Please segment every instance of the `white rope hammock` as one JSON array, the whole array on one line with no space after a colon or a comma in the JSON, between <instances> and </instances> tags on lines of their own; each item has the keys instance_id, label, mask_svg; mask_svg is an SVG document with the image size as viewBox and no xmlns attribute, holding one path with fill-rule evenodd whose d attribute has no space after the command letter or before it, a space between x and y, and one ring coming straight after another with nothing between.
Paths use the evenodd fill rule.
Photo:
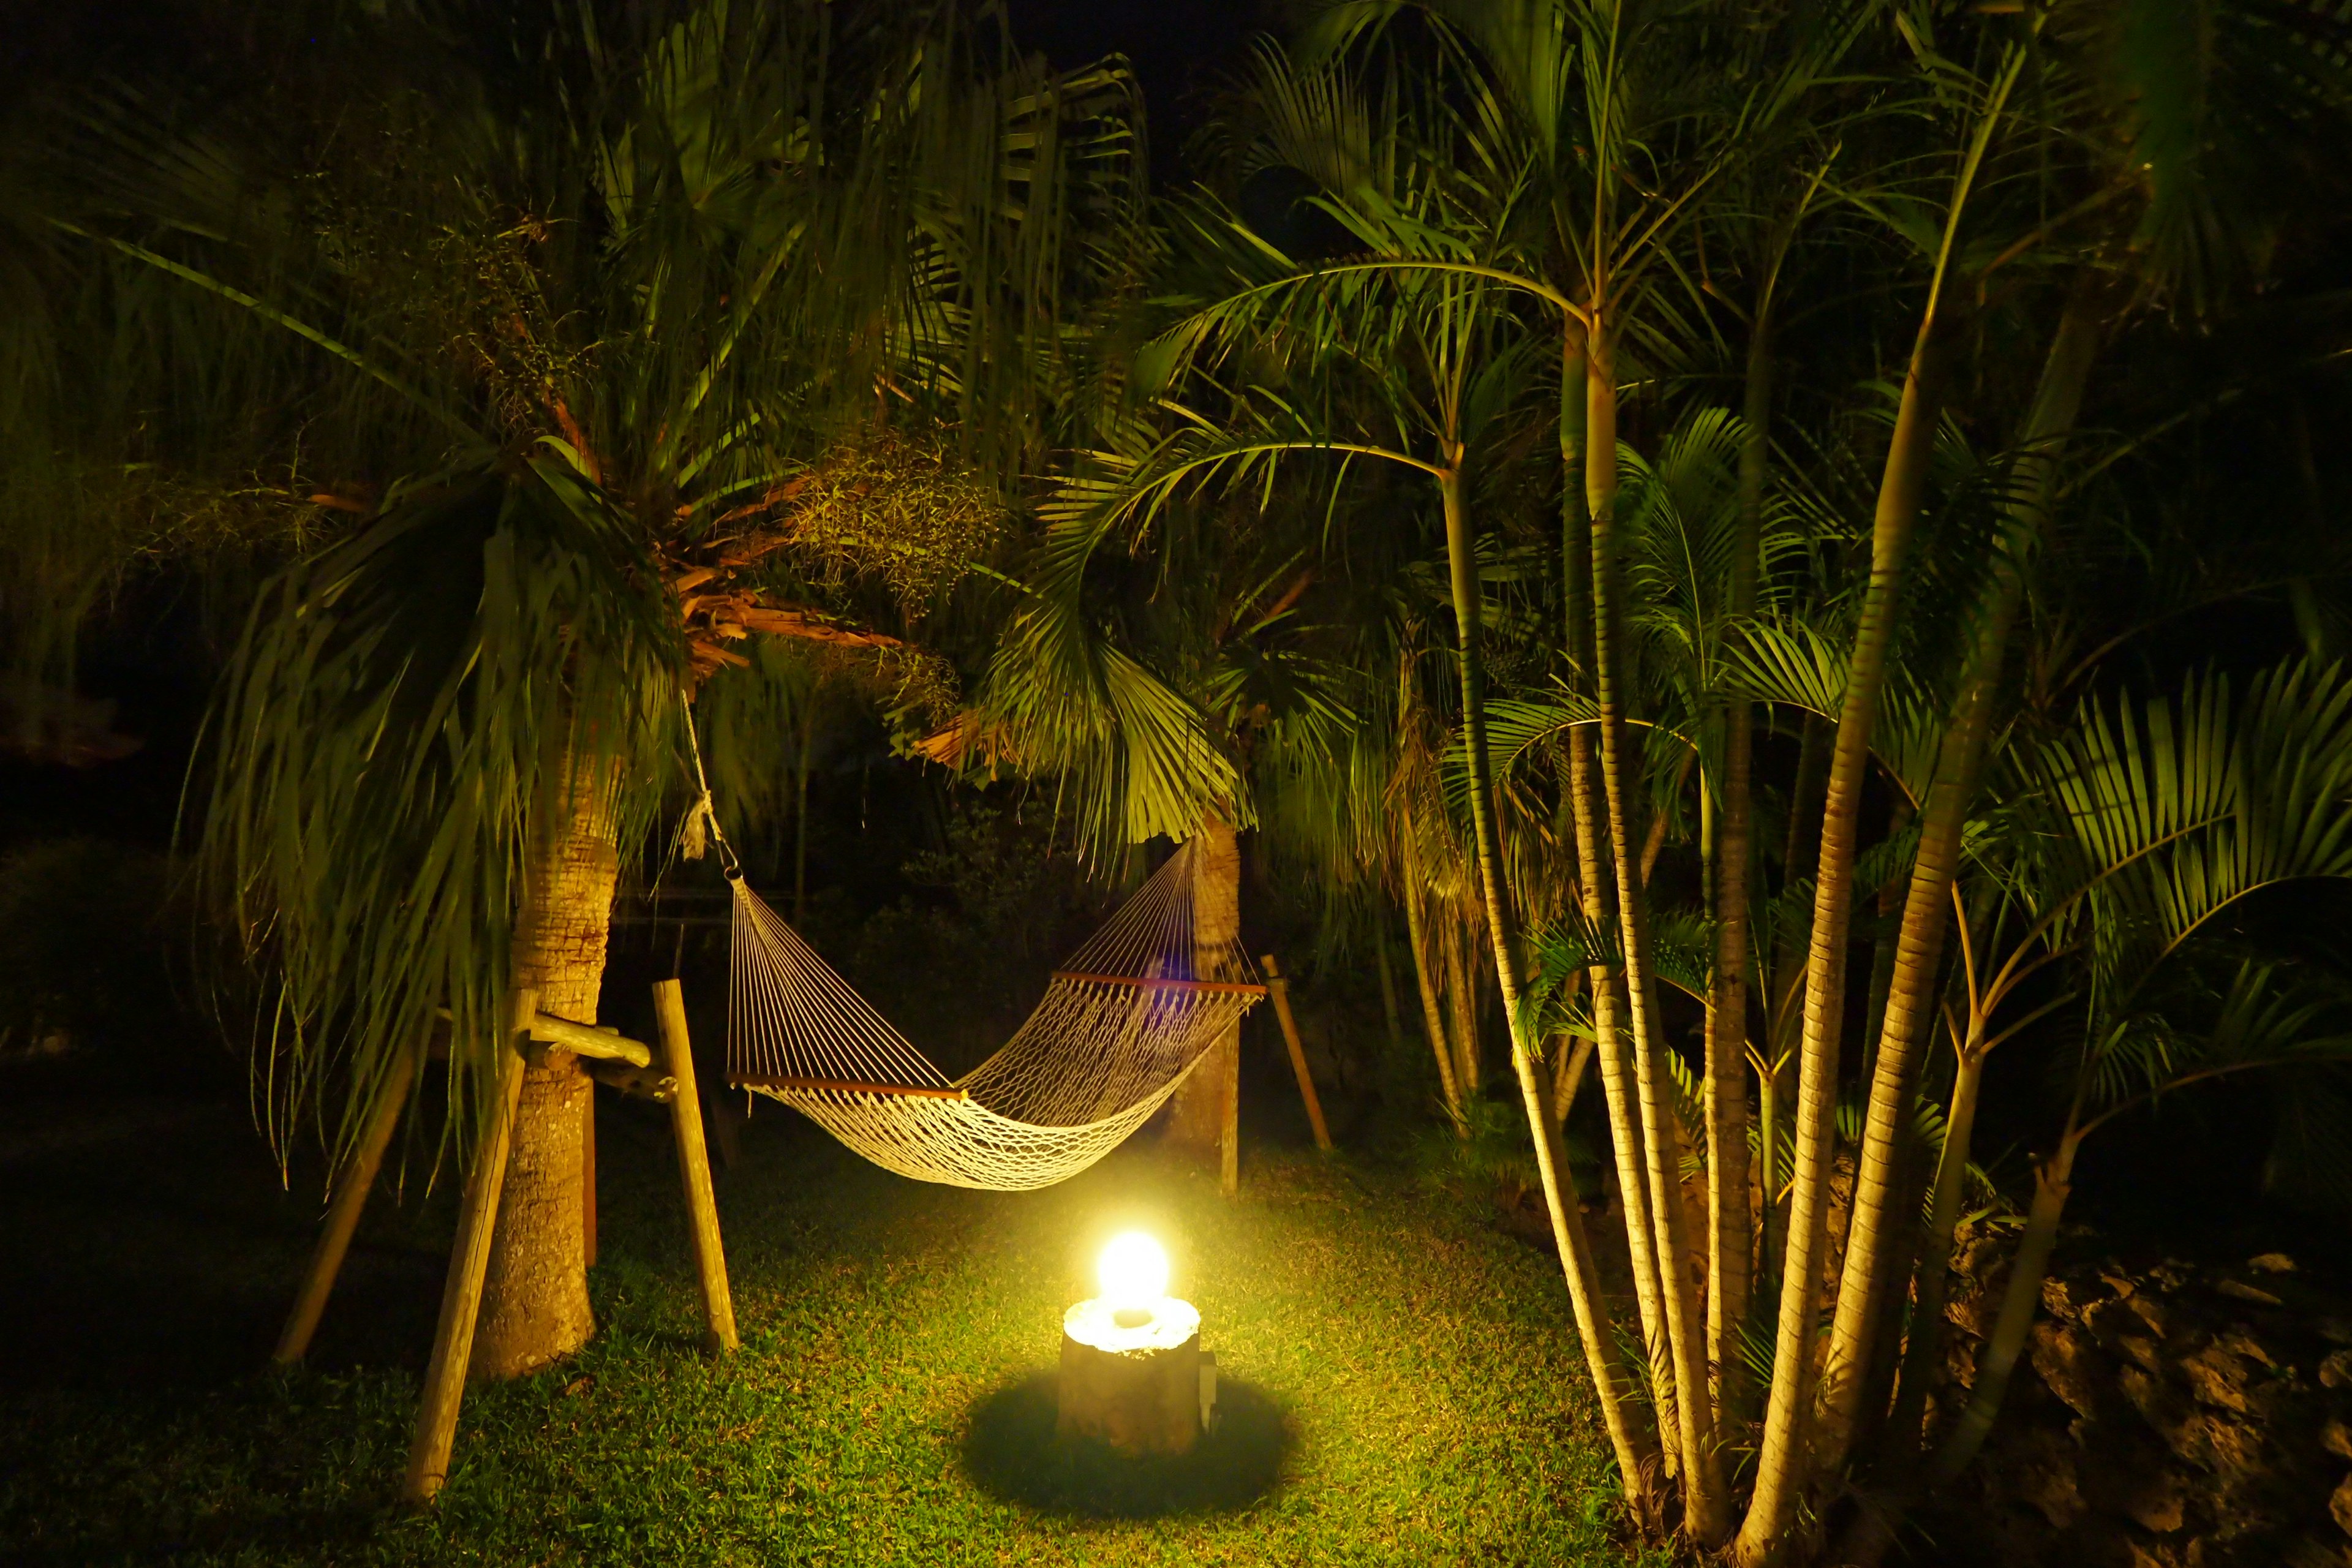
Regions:
<instances>
[{"instance_id":1,"label":"white rope hammock","mask_svg":"<svg viewBox=\"0 0 2352 1568\"><path fill-rule=\"evenodd\" d=\"M1055 973L1042 1003L1001 1049L963 1078L950 1081L874 1010L729 868L734 892L728 1061L730 1082L771 1096L802 1111L865 1158L910 1178L978 1188L1015 1191L1054 1184L1087 1168L1127 1138L1165 1102L1207 1049L1264 994L1235 932L1201 933L1194 918L1196 849L1187 843Z\"/></svg>"}]
</instances>

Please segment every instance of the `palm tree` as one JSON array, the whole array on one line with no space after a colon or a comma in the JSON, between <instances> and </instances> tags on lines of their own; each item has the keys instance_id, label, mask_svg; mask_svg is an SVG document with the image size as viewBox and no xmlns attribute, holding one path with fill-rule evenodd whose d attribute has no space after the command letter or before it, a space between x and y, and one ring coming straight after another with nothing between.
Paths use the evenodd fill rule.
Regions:
<instances>
[{"instance_id":1,"label":"palm tree","mask_svg":"<svg viewBox=\"0 0 2352 1568\"><path fill-rule=\"evenodd\" d=\"M535 989L542 1011L593 1022L617 860L679 779L678 700L702 674L747 662L733 644L764 634L865 649L937 689L936 660L807 605L836 565L904 593L909 562L960 568L1002 514L998 479L1034 447L1081 364L1065 323L1087 290L1117 287L1108 250L1075 242L1082 217L1098 238L1126 223L1132 109L1117 71L1055 77L997 56L951 10L888 13L780 3L688 8L614 30L568 8L520 15L485 37L453 37L402 13L337 37L347 63L404 58L435 74L430 99L393 88L349 91L290 158L237 168L270 197L198 180L220 142L138 138L127 108L103 152L121 216L81 226L97 245L203 291L256 332L306 345L364 437L310 459L347 465L330 491L362 521L276 578L255 606L225 682L209 752L205 850L252 942L282 978L269 1084L283 1104L317 1107L348 1141L445 1007L452 1018L451 1096L478 1126L501 1070L507 994ZM587 1080L560 1050L525 1073L475 1366L508 1375L568 1352L591 1333L581 1247L580 1137ZM878 538L852 526L880 493L907 526ZM852 471L857 506L827 505Z\"/></svg>"},{"instance_id":2,"label":"palm tree","mask_svg":"<svg viewBox=\"0 0 2352 1568\"><path fill-rule=\"evenodd\" d=\"M2262 672L2236 704L2223 678L2192 679L2176 700L2085 705L2074 725L2008 765L1999 837L1982 846L1974 918L1960 923L1962 1021L1948 1015L1958 1071L1927 1225L1918 1303L1889 1434L1901 1452L1917 1443L1927 1385L1938 1348L1945 1276L1967 1172L1978 1092L1990 1052L2042 1018L2087 1003L2073 1044L2062 1125L2036 1167L2032 1199L1994 1327L1980 1353L1971 1398L1916 1479L1897 1468L1895 1489L1863 1516L1849 1561L1875 1560L1912 1489L1948 1485L1969 1465L1990 1429L2031 1327L2081 1146L2097 1129L2200 1081L2352 1058L2352 1042L2326 1026L2341 999L2333 988L2290 983L2275 964L2198 952L2204 933L2241 900L2289 880L2352 876L2352 816L2344 805L2352 767L2352 700L2339 671L2298 661ZM2011 1020L1997 1016L2030 984L2057 975L2065 987Z\"/></svg>"},{"instance_id":3,"label":"palm tree","mask_svg":"<svg viewBox=\"0 0 2352 1568\"><path fill-rule=\"evenodd\" d=\"M2340 85L2305 67L2314 36L2265 16L2225 10L2197 37L2165 35L2158 23L2124 24L2105 6L2083 5L2054 14L2034 100L2069 106L2078 118L2022 126L2012 139L2036 204L2010 220L2019 237L1991 254L1977 275L2020 265L2062 266L2073 273L2016 445L1997 534L1968 624L1927 792L1870 1076L1870 1109L1860 1156L1852 1232L1824 1373L1820 1460L1833 1468L1885 1402L1892 1366L1893 1307L1909 1264L1908 1184L1899 1178L1915 1112L1917 1074L1940 986L1944 938L1962 840L1989 757L2007 648L2055 506L2057 469L2101 349L2126 310L2184 297L2208 309L2252 268L2242 239L2273 232L2295 200L2257 177L2227 193L2208 183L2216 163L2253 163L2242 138L2268 139L2284 103L2304 126L2340 124L2347 100ZM2063 169L2072 187L2053 221L2050 181ZM2240 98L2231 84L2260 80L2259 102ZM2117 28L2151 28L2119 45Z\"/></svg>"}]
</instances>

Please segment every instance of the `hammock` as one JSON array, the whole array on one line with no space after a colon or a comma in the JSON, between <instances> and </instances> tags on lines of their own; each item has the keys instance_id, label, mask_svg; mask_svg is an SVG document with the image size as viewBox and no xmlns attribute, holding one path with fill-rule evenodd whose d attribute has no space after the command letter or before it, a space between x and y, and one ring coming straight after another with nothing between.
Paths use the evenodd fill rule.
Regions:
<instances>
[{"instance_id":1,"label":"hammock","mask_svg":"<svg viewBox=\"0 0 2352 1568\"><path fill-rule=\"evenodd\" d=\"M1263 995L1235 932L1199 932L1194 910L1196 850L1187 843L1055 973L1041 1003L1002 1049L952 1082L887 1024L730 869L734 895L728 1055L730 1081L798 1109L866 1159L913 1179L984 1189L1022 1190L1054 1184L1089 1166L1126 1139L1165 1102L1210 1047Z\"/></svg>"}]
</instances>

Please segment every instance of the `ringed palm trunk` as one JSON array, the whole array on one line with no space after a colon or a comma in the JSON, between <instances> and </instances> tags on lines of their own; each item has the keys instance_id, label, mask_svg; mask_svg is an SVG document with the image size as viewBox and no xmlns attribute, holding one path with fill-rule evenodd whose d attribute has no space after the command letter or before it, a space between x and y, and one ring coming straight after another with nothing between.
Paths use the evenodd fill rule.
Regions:
<instances>
[{"instance_id":1,"label":"ringed palm trunk","mask_svg":"<svg viewBox=\"0 0 2352 1568\"><path fill-rule=\"evenodd\" d=\"M2054 1154L2036 1170L2035 1191L1994 1327L1980 1355L1971 1397L1927 1470L1925 1480L1930 1488L1949 1485L1969 1466L1991 1429L2036 1314L2063 1209L2071 1192L2071 1172L2083 1132L2070 1126Z\"/></svg>"},{"instance_id":2,"label":"ringed palm trunk","mask_svg":"<svg viewBox=\"0 0 2352 1568\"><path fill-rule=\"evenodd\" d=\"M1230 1134L1237 1110L1240 1031L1238 1020L1219 1036L1173 1096L1167 1138L1174 1144L1217 1163L1222 1188L1230 1196L1237 1188L1237 1140ZM1219 814L1210 811L1201 821L1194 889L1194 940L1203 963L1221 961L1228 945L1238 938L1240 864L1236 829ZM1217 978L1202 971L1199 978Z\"/></svg>"},{"instance_id":3,"label":"ringed palm trunk","mask_svg":"<svg viewBox=\"0 0 2352 1568\"><path fill-rule=\"evenodd\" d=\"M1826 1225L1859 813L1880 690L1884 682L1905 561L1922 501L1941 403L1946 353L1940 324L1932 310L1924 321L1908 367L1874 519L1871 568L1830 762L1808 963L1795 1116L1796 1147L1776 1333L1776 1356L1754 1492L1734 1555L1743 1568L1752 1568L1778 1558L1791 1530L1807 1475L1814 1344Z\"/></svg>"},{"instance_id":4,"label":"ringed palm trunk","mask_svg":"<svg viewBox=\"0 0 2352 1568\"><path fill-rule=\"evenodd\" d=\"M1850 1231L1821 1394L1820 1461L1829 1469L1842 1466L1868 1408L1883 1403L1886 1391L1864 1373L1874 1362L1874 1336L1885 1318L1885 1302L1902 1271L1904 1244L1916 1234L1898 1174L1909 1137L1919 1062L1932 1021L1962 834L1979 784L2008 640L2025 590L2024 563L2035 548L2051 510L2057 448L2074 426L2097 348L2101 297L2086 272L2060 321L2022 436L2021 469L2000 548L1979 603L1952 715L1940 744L1903 913L1874 1072ZM1933 1255L1924 1261L1930 1271L1941 1266Z\"/></svg>"},{"instance_id":5,"label":"ringed palm trunk","mask_svg":"<svg viewBox=\"0 0 2352 1568\"><path fill-rule=\"evenodd\" d=\"M1718 1417L1729 1420L1747 1406L1745 1363L1739 1338L1750 1291L1750 1217L1746 1074L1749 944L1749 868L1752 851L1753 729L1749 703L1736 699L1724 703L1723 805L1716 846L1716 938L1706 1019L1705 1098L1708 1144L1708 1263L1706 1350ZM1738 623L1756 614L1760 563L1761 518L1769 452L1769 303L1759 300L1749 343L1744 404L1746 432L1739 460L1738 508L1727 608L1735 622L1729 637L1739 638Z\"/></svg>"},{"instance_id":6,"label":"ringed palm trunk","mask_svg":"<svg viewBox=\"0 0 2352 1568\"><path fill-rule=\"evenodd\" d=\"M1454 1068L1454 1055L1445 1024L1439 984L1433 972L1424 910L1425 889L1418 884L1418 866L1410 873L1416 880L1403 889L1409 937L1426 1035L1436 1062L1445 1110L1458 1138L1468 1137L1468 1120Z\"/></svg>"},{"instance_id":7,"label":"ringed palm trunk","mask_svg":"<svg viewBox=\"0 0 2352 1568\"><path fill-rule=\"evenodd\" d=\"M1673 1401L1668 1344L1661 1315L1659 1272L1646 1194L1644 1143L1626 1064L1622 977L1604 965L1589 971L1595 1035L1637 1309L1665 1468L1671 1476L1681 1472L1681 1452ZM1560 445L1563 466L1563 591L1566 646L1588 683L1592 661L1591 532L1582 476L1587 448L1588 355L1583 326L1571 316L1567 322L1562 365ZM1603 861L1596 805L1591 736L1581 725L1570 728L1566 738L1570 799L1582 912L1589 929L1602 931L1612 917L1610 892L1613 879Z\"/></svg>"},{"instance_id":8,"label":"ringed palm trunk","mask_svg":"<svg viewBox=\"0 0 2352 1568\"><path fill-rule=\"evenodd\" d=\"M1981 1016L1972 1017L1969 1041L1959 1048L1945 1135L1920 1247L1918 1274L1911 1332L1904 1352L1895 1405L1887 1426L1895 1469L1906 1470L1921 1442L1927 1380L1940 1352L1944 1309L1948 1290L1952 1248L1964 1194L1976 1110L1985 1066Z\"/></svg>"},{"instance_id":9,"label":"ringed palm trunk","mask_svg":"<svg viewBox=\"0 0 2352 1568\"><path fill-rule=\"evenodd\" d=\"M2071 1184L2071 1171L2082 1134L2071 1124L2053 1159L2037 1167L2034 1194L1991 1335L1979 1353L1971 1395L1923 1477L1906 1477L1863 1510L1841 1547L1840 1561L1858 1568L1875 1568L1893 1545L1903 1512L1923 1491L1952 1484L1973 1461L1994 1423L2032 1327ZM1933 1320L1923 1319L1904 1363L1902 1396L1893 1418L1898 1464L1908 1465L1938 1333L1961 1181L1984 1058L1979 1019L1972 1019L1971 1047L1963 1050L1944 1157L1939 1165L1917 1312L1937 1314Z\"/></svg>"},{"instance_id":10,"label":"ringed palm trunk","mask_svg":"<svg viewBox=\"0 0 2352 1568\"><path fill-rule=\"evenodd\" d=\"M1660 1270L1660 1304L1672 1364L1686 1528L1702 1545L1713 1547L1728 1532L1729 1512L1707 1391L1710 1384L1690 1278L1683 1266L1687 1242L1672 1079L1666 1067L1651 965L1647 903L1630 819L1633 799L1625 777L1627 743L1620 689L1620 598L1615 537L1615 385L1607 337L1597 334L1588 344L1587 496L1591 516L1593 621L1601 775L1616 883L1636 1085L1641 1107L1648 1190Z\"/></svg>"},{"instance_id":11,"label":"ringed palm trunk","mask_svg":"<svg viewBox=\"0 0 2352 1568\"><path fill-rule=\"evenodd\" d=\"M1619 1359L1601 1294L1598 1273L1578 1205L1570 1189L1559 1128L1551 1116L1551 1085L1537 1043L1521 1031L1515 921L1506 897L1483 702L1484 672L1480 655L1481 602L1457 447L1450 468L1441 476L1452 593L1457 625L1465 739L1477 868L1493 948L1510 1054L1538 1157L1538 1173L1588 1364L1627 1496L1644 1517L1654 1517L1647 1489L1649 1448L1630 1414L1631 1380Z\"/></svg>"},{"instance_id":12,"label":"ringed palm trunk","mask_svg":"<svg viewBox=\"0 0 2352 1568\"><path fill-rule=\"evenodd\" d=\"M585 1281L584 1136L591 1082L570 1053L558 1051L526 1069L490 1251L469 1372L477 1378L520 1376L574 1352L595 1332ZM596 1020L618 865L613 803L618 771L607 764L576 763L567 756L556 784L562 805L530 868L513 957L515 985L538 991L540 1010L583 1024Z\"/></svg>"},{"instance_id":13,"label":"ringed palm trunk","mask_svg":"<svg viewBox=\"0 0 2352 1568\"><path fill-rule=\"evenodd\" d=\"M1681 1450L1673 1394L1670 1353L1663 1320L1661 1278L1647 1194L1645 1142L1627 1058L1622 973L1598 966L1590 972L1596 1042L1640 1324L1650 1371L1661 1446L1670 1475L1681 1473ZM1569 740L1571 809L1583 872L1584 910L1588 923L1597 931L1611 918L1610 876L1602 858L1591 742L1583 726L1570 730Z\"/></svg>"}]
</instances>

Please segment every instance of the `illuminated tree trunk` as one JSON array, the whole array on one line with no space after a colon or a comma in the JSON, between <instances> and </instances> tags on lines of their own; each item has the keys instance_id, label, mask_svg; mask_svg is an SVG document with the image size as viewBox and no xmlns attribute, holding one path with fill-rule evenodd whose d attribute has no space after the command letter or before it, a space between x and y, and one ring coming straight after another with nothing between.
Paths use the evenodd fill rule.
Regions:
<instances>
[{"instance_id":1,"label":"illuminated tree trunk","mask_svg":"<svg viewBox=\"0 0 2352 1568\"><path fill-rule=\"evenodd\" d=\"M1945 352L1933 310L1923 322L1906 375L1874 520L1871 568L1831 756L1805 984L1804 1027L1800 1047L1793 1186L1783 1258L1773 1376L1751 1504L1737 1544L1736 1562L1756 1568L1777 1558L1793 1524L1808 1470L1814 1343L1827 1215L1856 839L1863 786L1869 766L1869 745L1886 667L1904 564L1922 502L1941 404Z\"/></svg>"},{"instance_id":2,"label":"illuminated tree trunk","mask_svg":"<svg viewBox=\"0 0 2352 1568\"><path fill-rule=\"evenodd\" d=\"M1222 1191L1230 1197L1237 1192L1237 1126L1240 1026L1237 1019L1220 1035L1173 1096L1167 1141L1216 1165ZM1235 827L1213 811L1204 816L1193 847L1196 856L1193 913L1198 979L1223 979L1226 952L1239 938L1240 860Z\"/></svg>"},{"instance_id":3,"label":"illuminated tree trunk","mask_svg":"<svg viewBox=\"0 0 2352 1568\"><path fill-rule=\"evenodd\" d=\"M1622 976L1604 965L1589 970L1595 1055L1599 1060L1640 1327L1651 1386L1656 1395L1657 1436L1666 1472L1678 1476L1682 1461L1672 1401L1670 1363L1660 1314L1659 1277L1644 1180L1643 1142L1626 1069ZM1582 325L1571 316L1564 326L1559 442L1562 468L1562 567L1565 646L1589 694L1592 664L1591 531L1584 482L1589 415L1587 340ZM1612 919L1612 876L1601 855L1590 726L1572 726L1566 737L1570 805L1583 918L1591 931L1604 931Z\"/></svg>"},{"instance_id":4,"label":"illuminated tree trunk","mask_svg":"<svg viewBox=\"0 0 2352 1568\"><path fill-rule=\"evenodd\" d=\"M1591 1373L1627 1496L1644 1517L1654 1515L1646 1488L1647 1445L1626 1407L1632 1391L1601 1299L1597 1268L1567 1173L1559 1129L1550 1113L1551 1088L1537 1041L1525 1037L1521 1027L1516 922L1504 883L1490 754L1485 721L1481 597L1457 447L1451 455L1455 467L1440 476L1444 508L1450 580L1457 628L1465 742L1477 870L1503 1005L1507 1046L1537 1153L1538 1174Z\"/></svg>"},{"instance_id":5,"label":"illuminated tree trunk","mask_svg":"<svg viewBox=\"0 0 2352 1568\"><path fill-rule=\"evenodd\" d=\"M1621 692L1619 621L1622 612L1616 545L1615 384L1608 338L1598 334L1588 345L1587 497L1591 517L1594 674L1599 712L1601 770L1616 880L1635 1080L1641 1109L1648 1190L1659 1268L1660 1307L1672 1362L1685 1525L1698 1543L1711 1548L1729 1531L1729 1511L1709 1400L1705 1349L1690 1279L1683 1266L1687 1246L1675 1114L1650 962L1648 911L1629 817L1634 803L1626 776L1627 737Z\"/></svg>"},{"instance_id":6,"label":"illuminated tree trunk","mask_svg":"<svg viewBox=\"0 0 2352 1568\"><path fill-rule=\"evenodd\" d=\"M585 1279L583 1182L585 1103L593 1085L569 1053L558 1051L525 1073L492 1245L470 1370L476 1377L509 1378L528 1373L578 1350L595 1331ZM538 990L540 1010L581 1023L595 1022L617 869L611 770L559 764L562 810L530 869L513 959L516 985Z\"/></svg>"},{"instance_id":7,"label":"illuminated tree trunk","mask_svg":"<svg viewBox=\"0 0 2352 1568\"><path fill-rule=\"evenodd\" d=\"M1883 1300L1901 1272L1900 1245L1917 1233L1896 1172L1909 1136L1919 1061L1933 1017L1962 834L1982 770L2009 636L2023 597L2026 563L2036 547L2053 499L2056 449L2074 427L2100 337L2096 292L2086 285L2075 289L2050 346L2036 398L2020 438L2022 457L1987 586L1979 601L1954 707L1940 744L1898 936L1858 1170L1852 1222L1823 1379L1818 1454L1825 1468L1841 1467L1867 1403L1884 1400L1885 1391L1864 1374L1874 1360L1873 1337L1886 1316Z\"/></svg>"}]
</instances>

